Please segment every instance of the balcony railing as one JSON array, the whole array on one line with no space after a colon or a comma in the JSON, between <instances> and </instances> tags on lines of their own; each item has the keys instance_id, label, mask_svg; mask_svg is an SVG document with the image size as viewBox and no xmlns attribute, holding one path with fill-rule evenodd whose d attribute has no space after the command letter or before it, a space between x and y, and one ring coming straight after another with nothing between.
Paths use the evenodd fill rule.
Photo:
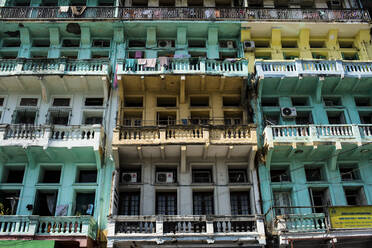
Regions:
<instances>
[{"instance_id":1,"label":"balcony railing","mask_svg":"<svg viewBox=\"0 0 372 248\"><path fill-rule=\"evenodd\" d=\"M359 22L370 22L370 17L368 12L360 9L342 9L338 10L322 9L281 9L263 8L259 9L253 8L219 8L197 7L104 7L106 6L94 7L83 6L77 7L68 6L56 7L25 7L0 7L0 19L5 20L22 20L27 19L40 20L59 19L57 20L72 19L92 19L99 20L110 19L133 20L210 20L214 21L217 20L268 21L306 21L329 22L348 22L352 21Z\"/></svg>"},{"instance_id":2,"label":"balcony railing","mask_svg":"<svg viewBox=\"0 0 372 248\"><path fill-rule=\"evenodd\" d=\"M66 126L54 125L56 126L39 126L19 124L14 124L12 125L4 125L0 126L0 146L21 146L25 147L30 146L39 146L46 147L50 146L55 147L92 147L97 151L101 143L102 134L101 125Z\"/></svg>"},{"instance_id":3,"label":"balcony railing","mask_svg":"<svg viewBox=\"0 0 372 248\"><path fill-rule=\"evenodd\" d=\"M171 59L170 57L168 65L161 65L158 59L154 67L146 67L146 65L139 65L137 59L127 59L124 61L118 61L118 74L135 75L148 75L171 74L205 74L214 75L237 76L241 76L243 77L248 75L248 61L242 59L230 60L219 61L215 60L209 60L193 58Z\"/></svg>"},{"instance_id":4,"label":"balcony railing","mask_svg":"<svg viewBox=\"0 0 372 248\"><path fill-rule=\"evenodd\" d=\"M345 61L325 60L296 60L294 61L256 61L256 69L258 77L296 77L309 75L312 76L322 76L331 75L335 76L360 77L372 77L372 62L349 62Z\"/></svg>"},{"instance_id":5,"label":"balcony railing","mask_svg":"<svg viewBox=\"0 0 372 248\"><path fill-rule=\"evenodd\" d=\"M288 232L310 232L308 231L317 232L323 232L327 230L328 226L326 217L324 213L312 213L308 214L294 214L280 215L275 217L274 223L274 227L275 231Z\"/></svg>"},{"instance_id":6,"label":"balcony railing","mask_svg":"<svg viewBox=\"0 0 372 248\"><path fill-rule=\"evenodd\" d=\"M69 75L107 75L109 72L109 62L106 60L97 60L93 59L91 60L49 59L19 59L3 60L3 58L0 62L0 76L19 75L33 75L46 74Z\"/></svg>"},{"instance_id":7,"label":"balcony railing","mask_svg":"<svg viewBox=\"0 0 372 248\"><path fill-rule=\"evenodd\" d=\"M4 215L0 217L0 236L16 236L20 237L25 236L74 236L72 237L82 236L89 237L95 240L97 232L97 225L94 219L89 216L81 216L77 217L73 216L58 216L52 217L30 216Z\"/></svg>"},{"instance_id":8,"label":"balcony railing","mask_svg":"<svg viewBox=\"0 0 372 248\"><path fill-rule=\"evenodd\" d=\"M210 236L222 234L225 234L219 238L240 235L245 235L253 240L265 239L265 236L262 216L115 216L109 219L108 232L108 239L115 238L115 236L120 236L122 238L127 237L135 241L135 237L139 237L140 239L148 237L172 237L176 238L186 236L184 235L204 238L206 234Z\"/></svg>"},{"instance_id":9,"label":"balcony railing","mask_svg":"<svg viewBox=\"0 0 372 248\"><path fill-rule=\"evenodd\" d=\"M335 141L355 143L370 142L372 138L372 124L368 125L344 124L339 125L279 125L267 126L264 131L265 143L271 146L275 143L289 143L298 142L302 143L313 142L324 142Z\"/></svg>"},{"instance_id":10,"label":"balcony railing","mask_svg":"<svg viewBox=\"0 0 372 248\"><path fill-rule=\"evenodd\" d=\"M113 145L125 145L148 144L172 144L177 143L192 144L196 143L227 144L252 144L256 142L256 127L252 125L218 126L180 125L175 126L131 127L126 127L122 126L117 128L114 130Z\"/></svg>"}]
</instances>

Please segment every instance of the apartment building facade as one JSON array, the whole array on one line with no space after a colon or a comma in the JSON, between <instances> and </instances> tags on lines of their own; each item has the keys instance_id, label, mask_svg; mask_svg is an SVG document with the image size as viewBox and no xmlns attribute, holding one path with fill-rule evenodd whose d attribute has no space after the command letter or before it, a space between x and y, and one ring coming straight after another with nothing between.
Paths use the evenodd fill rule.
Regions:
<instances>
[{"instance_id":1,"label":"apartment building facade","mask_svg":"<svg viewBox=\"0 0 372 248\"><path fill-rule=\"evenodd\" d=\"M370 228L335 228L331 223L330 212L338 210L331 206L370 205L369 172L370 104L371 51L369 27L370 17L359 1L252 1L163 1L76 1L14 1L1 2L0 60L0 157L1 243L15 246L18 239L40 247L158 247L234 247L297 246L315 244L345 247L370 237Z\"/></svg>"}]
</instances>

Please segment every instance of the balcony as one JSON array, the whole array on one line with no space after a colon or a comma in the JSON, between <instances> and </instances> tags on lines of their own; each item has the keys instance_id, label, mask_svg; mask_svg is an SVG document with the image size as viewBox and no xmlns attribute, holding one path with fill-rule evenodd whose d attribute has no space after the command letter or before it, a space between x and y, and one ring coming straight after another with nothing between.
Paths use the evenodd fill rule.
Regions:
<instances>
[{"instance_id":1,"label":"balcony","mask_svg":"<svg viewBox=\"0 0 372 248\"><path fill-rule=\"evenodd\" d=\"M67 20L76 19L85 20L89 19L100 20L114 19L125 20L188 20L192 21L197 20L216 21L220 20L255 21L288 21L331 22L364 22L369 23L370 17L367 11L359 9L341 9L337 10L323 9L281 9L263 8L259 9L253 8L216 8L194 7L142 7L138 8L118 7L106 7L102 6L98 7L89 7L85 6L75 7L67 6L57 7L0 7L0 19L3 20Z\"/></svg>"},{"instance_id":2,"label":"balcony","mask_svg":"<svg viewBox=\"0 0 372 248\"><path fill-rule=\"evenodd\" d=\"M309 214L294 214L280 215L275 217L274 224L274 230L277 232L324 232L329 229L328 226L328 222L324 213L313 213Z\"/></svg>"},{"instance_id":3,"label":"balcony","mask_svg":"<svg viewBox=\"0 0 372 248\"><path fill-rule=\"evenodd\" d=\"M127 59L123 61L118 61L118 75L159 75L166 74L199 75L215 75L241 77L248 77L248 61L242 59L218 61L214 60L196 59L170 59L168 67L160 64L158 59L155 67L151 68L143 65L139 65L137 59Z\"/></svg>"},{"instance_id":4,"label":"balcony","mask_svg":"<svg viewBox=\"0 0 372 248\"><path fill-rule=\"evenodd\" d=\"M113 139L113 145L160 145L183 144L252 144L256 144L256 127L253 125L219 126L198 126L186 125L184 126L180 125L178 126L171 126L163 127L159 126L139 127L126 127L122 126L115 129Z\"/></svg>"},{"instance_id":5,"label":"balcony","mask_svg":"<svg viewBox=\"0 0 372 248\"><path fill-rule=\"evenodd\" d=\"M242 242L261 244L265 244L265 234L262 216L114 216L109 219L108 230L108 244L133 241L144 242L155 242L158 244L162 244L166 242L174 242L176 239L178 242L187 241L192 241L197 242L206 241L210 244L226 241L231 241L232 238L237 239Z\"/></svg>"},{"instance_id":6,"label":"balcony","mask_svg":"<svg viewBox=\"0 0 372 248\"><path fill-rule=\"evenodd\" d=\"M100 75L104 76L108 75L109 71L109 62L105 60L83 60L49 59L17 59L5 60L1 59L0 62L0 76L25 75L41 75L45 74L52 75Z\"/></svg>"},{"instance_id":7,"label":"balcony","mask_svg":"<svg viewBox=\"0 0 372 248\"><path fill-rule=\"evenodd\" d=\"M267 126L264 131L265 142L270 148L276 145L285 144L297 143L310 144L321 143L326 144L332 142L348 143L361 145L363 143L371 142L372 138L372 125L342 124L344 125L283 125Z\"/></svg>"},{"instance_id":8,"label":"balcony","mask_svg":"<svg viewBox=\"0 0 372 248\"><path fill-rule=\"evenodd\" d=\"M256 61L256 66L257 76L260 78L290 77L311 76L328 76L351 77L363 78L368 77L372 77L372 62L352 62L329 60L296 60L294 61Z\"/></svg>"},{"instance_id":9,"label":"balcony","mask_svg":"<svg viewBox=\"0 0 372 248\"><path fill-rule=\"evenodd\" d=\"M46 149L48 147L66 147L70 148L77 147L92 147L96 152L102 144L102 140L103 132L100 125L69 126L42 126L24 125L20 124L18 125L4 125L0 126L0 146L20 146L25 148L29 146L40 146Z\"/></svg>"},{"instance_id":10,"label":"balcony","mask_svg":"<svg viewBox=\"0 0 372 248\"><path fill-rule=\"evenodd\" d=\"M96 221L90 216L81 216L77 217L73 216L56 216L50 217L34 216L2 215L0 218L1 227L0 228L0 238L6 236L11 236L18 239L22 239L22 237L40 239L58 239L58 237L82 237L87 238L89 237L94 240L96 239L97 229Z\"/></svg>"}]
</instances>

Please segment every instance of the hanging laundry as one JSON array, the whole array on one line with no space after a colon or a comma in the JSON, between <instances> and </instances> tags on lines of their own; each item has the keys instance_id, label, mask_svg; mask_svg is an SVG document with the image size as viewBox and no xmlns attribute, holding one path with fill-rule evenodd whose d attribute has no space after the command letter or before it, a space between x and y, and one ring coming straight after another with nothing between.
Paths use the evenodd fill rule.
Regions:
<instances>
[{"instance_id":1,"label":"hanging laundry","mask_svg":"<svg viewBox=\"0 0 372 248\"><path fill-rule=\"evenodd\" d=\"M168 66L169 64L169 57L160 57L158 58L159 60L159 64L162 66Z\"/></svg>"},{"instance_id":2,"label":"hanging laundry","mask_svg":"<svg viewBox=\"0 0 372 248\"><path fill-rule=\"evenodd\" d=\"M60 6L59 11L59 13L64 13L68 12L69 8L69 6Z\"/></svg>"},{"instance_id":3,"label":"hanging laundry","mask_svg":"<svg viewBox=\"0 0 372 248\"><path fill-rule=\"evenodd\" d=\"M128 70L135 71L136 61L135 59L126 59L126 69Z\"/></svg>"},{"instance_id":4,"label":"hanging laundry","mask_svg":"<svg viewBox=\"0 0 372 248\"><path fill-rule=\"evenodd\" d=\"M156 65L157 60L156 58L152 58L150 59L146 59L146 62L145 67L150 68L154 68Z\"/></svg>"},{"instance_id":5,"label":"hanging laundry","mask_svg":"<svg viewBox=\"0 0 372 248\"><path fill-rule=\"evenodd\" d=\"M137 61L138 65L146 65L147 61L146 59L138 59Z\"/></svg>"},{"instance_id":6,"label":"hanging laundry","mask_svg":"<svg viewBox=\"0 0 372 248\"><path fill-rule=\"evenodd\" d=\"M136 51L135 54L135 58L137 59L141 59L143 55L143 52L141 51Z\"/></svg>"}]
</instances>

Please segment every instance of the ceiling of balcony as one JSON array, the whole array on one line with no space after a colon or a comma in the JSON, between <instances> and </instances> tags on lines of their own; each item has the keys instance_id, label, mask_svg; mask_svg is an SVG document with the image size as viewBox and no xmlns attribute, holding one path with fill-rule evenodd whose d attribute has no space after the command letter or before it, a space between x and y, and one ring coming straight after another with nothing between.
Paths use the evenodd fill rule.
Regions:
<instances>
[{"instance_id":1,"label":"ceiling of balcony","mask_svg":"<svg viewBox=\"0 0 372 248\"><path fill-rule=\"evenodd\" d=\"M181 76L175 75L164 75L163 78L159 76L146 76L141 79L141 76L122 76L123 89L125 93L132 93L141 92L145 90L156 92L156 91L163 92L180 92L180 86ZM204 91L215 91L222 90L226 93L240 93L243 83L243 79L238 77L229 77L223 78L219 76L204 76L196 75L194 76L185 76L185 80L186 82L185 87L187 93L198 93Z\"/></svg>"},{"instance_id":2,"label":"ceiling of balcony","mask_svg":"<svg viewBox=\"0 0 372 248\"><path fill-rule=\"evenodd\" d=\"M56 93L58 94L72 92L90 92L95 93L102 94L104 87L106 87L106 83L102 78L102 76L70 76L48 75L44 75L41 80L39 76L25 76L18 76L0 77L0 92L30 92L41 93L41 83L44 83L47 90L51 93Z\"/></svg>"},{"instance_id":3,"label":"ceiling of balcony","mask_svg":"<svg viewBox=\"0 0 372 248\"><path fill-rule=\"evenodd\" d=\"M233 146L225 145L209 145L206 156L203 154L206 150L204 145L186 145L186 155L187 159L202 159L208 160L216 158L227 158L232 160L236 159L240 159L246 162L251 150L251 145L237 145ZM134 145L129 146L123 146L119 147L119 159L121 162L130 160L133 161L138 161L140 156L144 159L162 159L161 146L156 145L154 146L141 146L141 156L139 153L138 146ZM181 156L181 144L179 145L164 145L165 153L165 159L172 159L179 160Z\"/></svg>"},{"instance_id":4,"label":"ceiling of balcony","mask_svg":"<svg viewBox=\"0 0 372 248\"><path fill-rule=\"evenodd\" d=\"M291 77L281 78L265 78L259 81L262 86L262 94L265 95L277 95L275 94L285 95L302 94L311 95L316 93L317 87L319 81L319 77L304 77L301 79L295 77ZM348 93L352 92L354 94L370 94L372 86L372 78L355 78L347 77L343 78L337 77L325 77L322 86L322 94L337 94Z\"/></svg>"}]
</instances>

